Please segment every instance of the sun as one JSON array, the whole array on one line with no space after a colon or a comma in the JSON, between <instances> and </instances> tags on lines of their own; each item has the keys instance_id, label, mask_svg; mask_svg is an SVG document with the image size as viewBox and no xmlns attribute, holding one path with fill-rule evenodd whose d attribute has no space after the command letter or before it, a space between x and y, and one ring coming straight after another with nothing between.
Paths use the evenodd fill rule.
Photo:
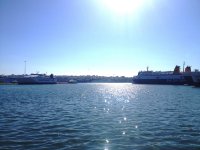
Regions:
<instances>
[{"instance_id":1,"label":"sun","mask_svg":"<svg viewBox=\"0 0 200 150\"><path fill-rule=\"evenodd\" d=\"M105 8L106 8L113 13L114 13L119 16L123 16L130 15L137 12L140 9L146 4L144 3L148 1L146 0L101 0L101 1Z\"/></svg>"}]
</instances>

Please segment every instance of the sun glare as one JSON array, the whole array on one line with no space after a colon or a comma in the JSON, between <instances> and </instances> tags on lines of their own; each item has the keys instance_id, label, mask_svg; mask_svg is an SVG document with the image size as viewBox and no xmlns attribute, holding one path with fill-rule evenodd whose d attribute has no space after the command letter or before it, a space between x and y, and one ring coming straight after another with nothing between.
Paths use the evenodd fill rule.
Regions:
<instances>
[{"instance_id":1,"label":"sun glare","mask_svg":"<svg viewBox=\"0 0 200 150\"><path fill-rule=\"evenodd\" d=\"M106 8L110 11L120 16L130 15L131 14L135 13L144 6L147 1L148 0L104 0L100 1L102 2L105 8Z\"/></svg>"}]
</instances>

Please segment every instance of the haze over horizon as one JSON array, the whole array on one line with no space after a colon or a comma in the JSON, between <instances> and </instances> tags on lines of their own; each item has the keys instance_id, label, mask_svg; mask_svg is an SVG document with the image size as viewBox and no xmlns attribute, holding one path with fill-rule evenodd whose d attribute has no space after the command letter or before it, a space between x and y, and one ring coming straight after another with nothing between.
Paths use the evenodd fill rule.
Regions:
<instances>
[{"instance_id":1,"label":"haze over horizon","mask_svg":"<svg viewBox=\"0 0 200 150\"><path fill-rule=\"evenodd\" d=\"M161 71L173 70L175 65L179 65L182 67L183 62L192 66L192 70L200 68L199 58L200 54L200 0L161 0L163 1L152 0L73 0L0 0L0 74L24 74L24 61L27 61L27 73L34 73L36 72L60 75L98 75L131 76L136 75L138 71L143 70L148 66L150 70Z\"/></svg>"}]
</instances>

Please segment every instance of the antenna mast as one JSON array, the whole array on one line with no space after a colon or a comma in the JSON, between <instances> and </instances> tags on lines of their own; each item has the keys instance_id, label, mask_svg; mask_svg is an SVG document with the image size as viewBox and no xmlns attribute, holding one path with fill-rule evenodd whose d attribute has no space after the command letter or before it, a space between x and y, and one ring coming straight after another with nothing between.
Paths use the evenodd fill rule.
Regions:
<instances>
[{"instance_id":1,"label":"antenna mast","mask_svg":"<svg viewBox=\"0 0 200 150\"><path fill-rule=\"evenodd\" d=\"M185 65L185 60L183 63L183 71L184 73Z\"/></svg>"}]
</instances>

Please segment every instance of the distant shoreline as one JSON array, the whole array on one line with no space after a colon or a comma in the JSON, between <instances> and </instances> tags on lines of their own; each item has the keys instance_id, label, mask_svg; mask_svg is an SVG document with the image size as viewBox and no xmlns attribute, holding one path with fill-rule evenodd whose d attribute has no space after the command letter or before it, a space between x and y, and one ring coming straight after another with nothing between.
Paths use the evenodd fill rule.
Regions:
<instances>
[{"instance_id":1,"label":"distant shoreline","mask_svg":"<svg viewBox=\"0 0 200 150\"><path fill-rule=\"evenodd\" d=\"M55 78L57 79L57 83L60 84L67 84L84 83L132 83L132 77L118 76L111 76L107 77L107 76L87 75L74 76L60 75L56 75ZM0 84L4 84L8 85L9 84L17 84L17 80L24 77L24 75L6 75L8 76L1 75L0 78ZM70 81L74 81L76 83L71 83Z\"/></svg>"}]
</instances>

